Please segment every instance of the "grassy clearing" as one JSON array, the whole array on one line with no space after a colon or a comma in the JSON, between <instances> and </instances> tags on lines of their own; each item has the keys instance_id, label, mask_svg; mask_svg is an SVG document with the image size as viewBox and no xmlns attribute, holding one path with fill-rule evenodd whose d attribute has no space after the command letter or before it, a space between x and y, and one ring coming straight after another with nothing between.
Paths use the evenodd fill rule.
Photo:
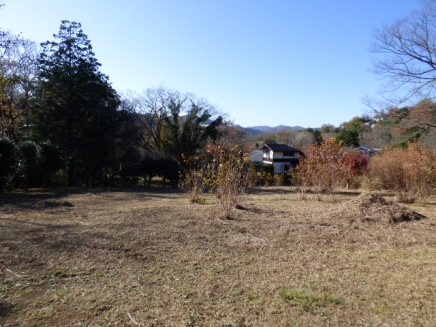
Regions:
<instances>
[{"instance_id":1,"label":"grassy clearing","mask_svg":"<svg viewBox=\"0 0 436 327\"><path fill-rule=\"evenodd\" d=\"M91 193L85 191L7 195L0 199L0 325L9 326L433 326L436 319L436 232L435 198L427 205L411 205L407 208L426 216L426 219L391 223L383 217L375 219L378 211L372 211L371 219L360 219L356 192L344 192L336 195L334 202L327 197L320 203L314 194L303 200L290 187L251 188L244 203L245 210L235 211L232 220L221 220L218 204L213 196L207 195L205 204L190 204L185 195L174 190L156 189L149 191L118 191Z\"/></svg>"}]
</instances>

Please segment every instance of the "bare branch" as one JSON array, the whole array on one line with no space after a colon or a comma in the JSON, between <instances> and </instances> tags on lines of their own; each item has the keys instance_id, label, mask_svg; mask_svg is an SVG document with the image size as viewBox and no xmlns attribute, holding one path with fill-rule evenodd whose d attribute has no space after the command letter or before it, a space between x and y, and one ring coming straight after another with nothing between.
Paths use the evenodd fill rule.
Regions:
<instances>
[{"instance_id":1,"label":"bare branch","mask_svg":"<svg viewBox=\"0 0 436 327\"><path fill-rule=\"evenodd\" d=\"M383 95L393 103L398 105L412 99L419 99L433 97L436 83L436 0L423 2L423 7L418 11L412 12L409 17L395 21L393 24L384 26L374 32L374 41L370 49L374 56L374 72L386 80L383 90Z\"/></svg>"}]
</instances>

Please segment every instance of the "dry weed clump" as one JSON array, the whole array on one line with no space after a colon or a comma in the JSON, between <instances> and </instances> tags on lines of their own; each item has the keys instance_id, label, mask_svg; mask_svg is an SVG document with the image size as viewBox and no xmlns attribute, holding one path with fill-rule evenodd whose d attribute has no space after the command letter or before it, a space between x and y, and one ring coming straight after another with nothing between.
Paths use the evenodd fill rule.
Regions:
<instances>
[{"instance_id":1,"label":"dry weed clump","mask_svg":"<svg viewBox=\"0 0 436 327\"><path fill-rule=\"evenodd\" d=\"M332 138L324 141L319 145L311 145L306 153L306 157L301 159L299 166L293 171L293 177L301 189L304 198L307 191L312 187L318 195L318 199L322 200L322 194L325 193L334 195L336 187L348 185L352 182L354 177L361 175L366 167L367 161L360 154L345 152L341 143L337 143L335 139Z\"/></svg>"},{"instance_id":2,"label":"dry weed clump","mask_svg":"<svg viewBox=\"0 0 436 327\"><path fill-rule=\"evenodd\" d=\"M414 211L410 210L405 207L396 204L387 200L383 197L379 195L365 193L354 199L343 203L339 209L340 212L345 212L348 217L353 220L368 221L387 223L396 223L404 221L419 220L426 218L426 217Z\"/></svg>"},{"instance_id":3,"label":"dry weed clump","mask_svg":"<svg viewBox=\"0 0 436 327\"><path fill-rule=\"evenodd\" d=\"M274 178L273 176L274 181L274 185L277 186L283 186L285 181L285 174L274 174Z\"/></svg>"},{"instance_id":4,"label":"dry weed clump","mask_svg":"<svg viewBox=\"0 0 436 327\"><path fill-rule=\"evenodd\" d=\"M400 148L384 151L371 159L368 168L369 181L368 185L370 189L388 189L393 191L400 202L407 203L413 203L418 199L423 203L434 192L436 185L436 154L425 146L421 146L414 144L410 144L407 148L403 149Z\"/></svg>"}]
</instances>

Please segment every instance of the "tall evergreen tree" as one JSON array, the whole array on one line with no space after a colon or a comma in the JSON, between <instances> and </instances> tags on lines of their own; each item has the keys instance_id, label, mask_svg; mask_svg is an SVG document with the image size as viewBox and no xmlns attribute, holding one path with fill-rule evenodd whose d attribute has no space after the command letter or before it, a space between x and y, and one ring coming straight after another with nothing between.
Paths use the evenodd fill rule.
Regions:
<instances>
[{"instance_id":1,"label":"tall evergreen tree","mask_svg":"<svg viewBox=\"0 0 436 327\"><path fill-rule=\"evenodd\" d=\"M59 33L53 37L56 41L48 41L41 44L43 50L38 60L38 74L40 81L36 94L35 114L40 135L44 139L50 140L54 145L58 146L64 159L68 164L68 184L72 186L76 181L74 174L75 167L80 166L88 172L88 186L92 186L92 177L96 170L104 166L111 154L118 112L119 98L116 92L111 86L106 75L102 74L99 70L100 65L94 55L90 41L81 28L81 24L64 20L61 24Z\"/></svg>"}]
</instances>

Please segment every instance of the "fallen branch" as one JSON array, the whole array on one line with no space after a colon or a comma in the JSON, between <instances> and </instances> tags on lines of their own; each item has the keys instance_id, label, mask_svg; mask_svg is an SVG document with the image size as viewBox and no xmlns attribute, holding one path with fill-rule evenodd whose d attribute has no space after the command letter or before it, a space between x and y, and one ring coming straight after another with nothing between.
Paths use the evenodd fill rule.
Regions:
<instances>
[{"instance_id":1,"label":"fallen branch","mask_svg":"<svg viewBox=\"0 0 436 327\"><path fill-rule=\"evenodd\" d=\"M7 268L6 267L6 272L7 270L10 274L11 273L16 276L20 278L26 277L30 276L26 274L27 275L20 275Z\"/></svg>"},{"instance_id":2,"label":"fallen branch","mask_svg":"<svg viewBox=\"0 0 436 327\"><path fill-rule=\"evenodd\" d=\"M139 326L144 327L145 325L141 323L139 323L135 320L134 319L130 314L131 313L127 313L128 316L133 323Z\"/></svg>"}]
</instances>

